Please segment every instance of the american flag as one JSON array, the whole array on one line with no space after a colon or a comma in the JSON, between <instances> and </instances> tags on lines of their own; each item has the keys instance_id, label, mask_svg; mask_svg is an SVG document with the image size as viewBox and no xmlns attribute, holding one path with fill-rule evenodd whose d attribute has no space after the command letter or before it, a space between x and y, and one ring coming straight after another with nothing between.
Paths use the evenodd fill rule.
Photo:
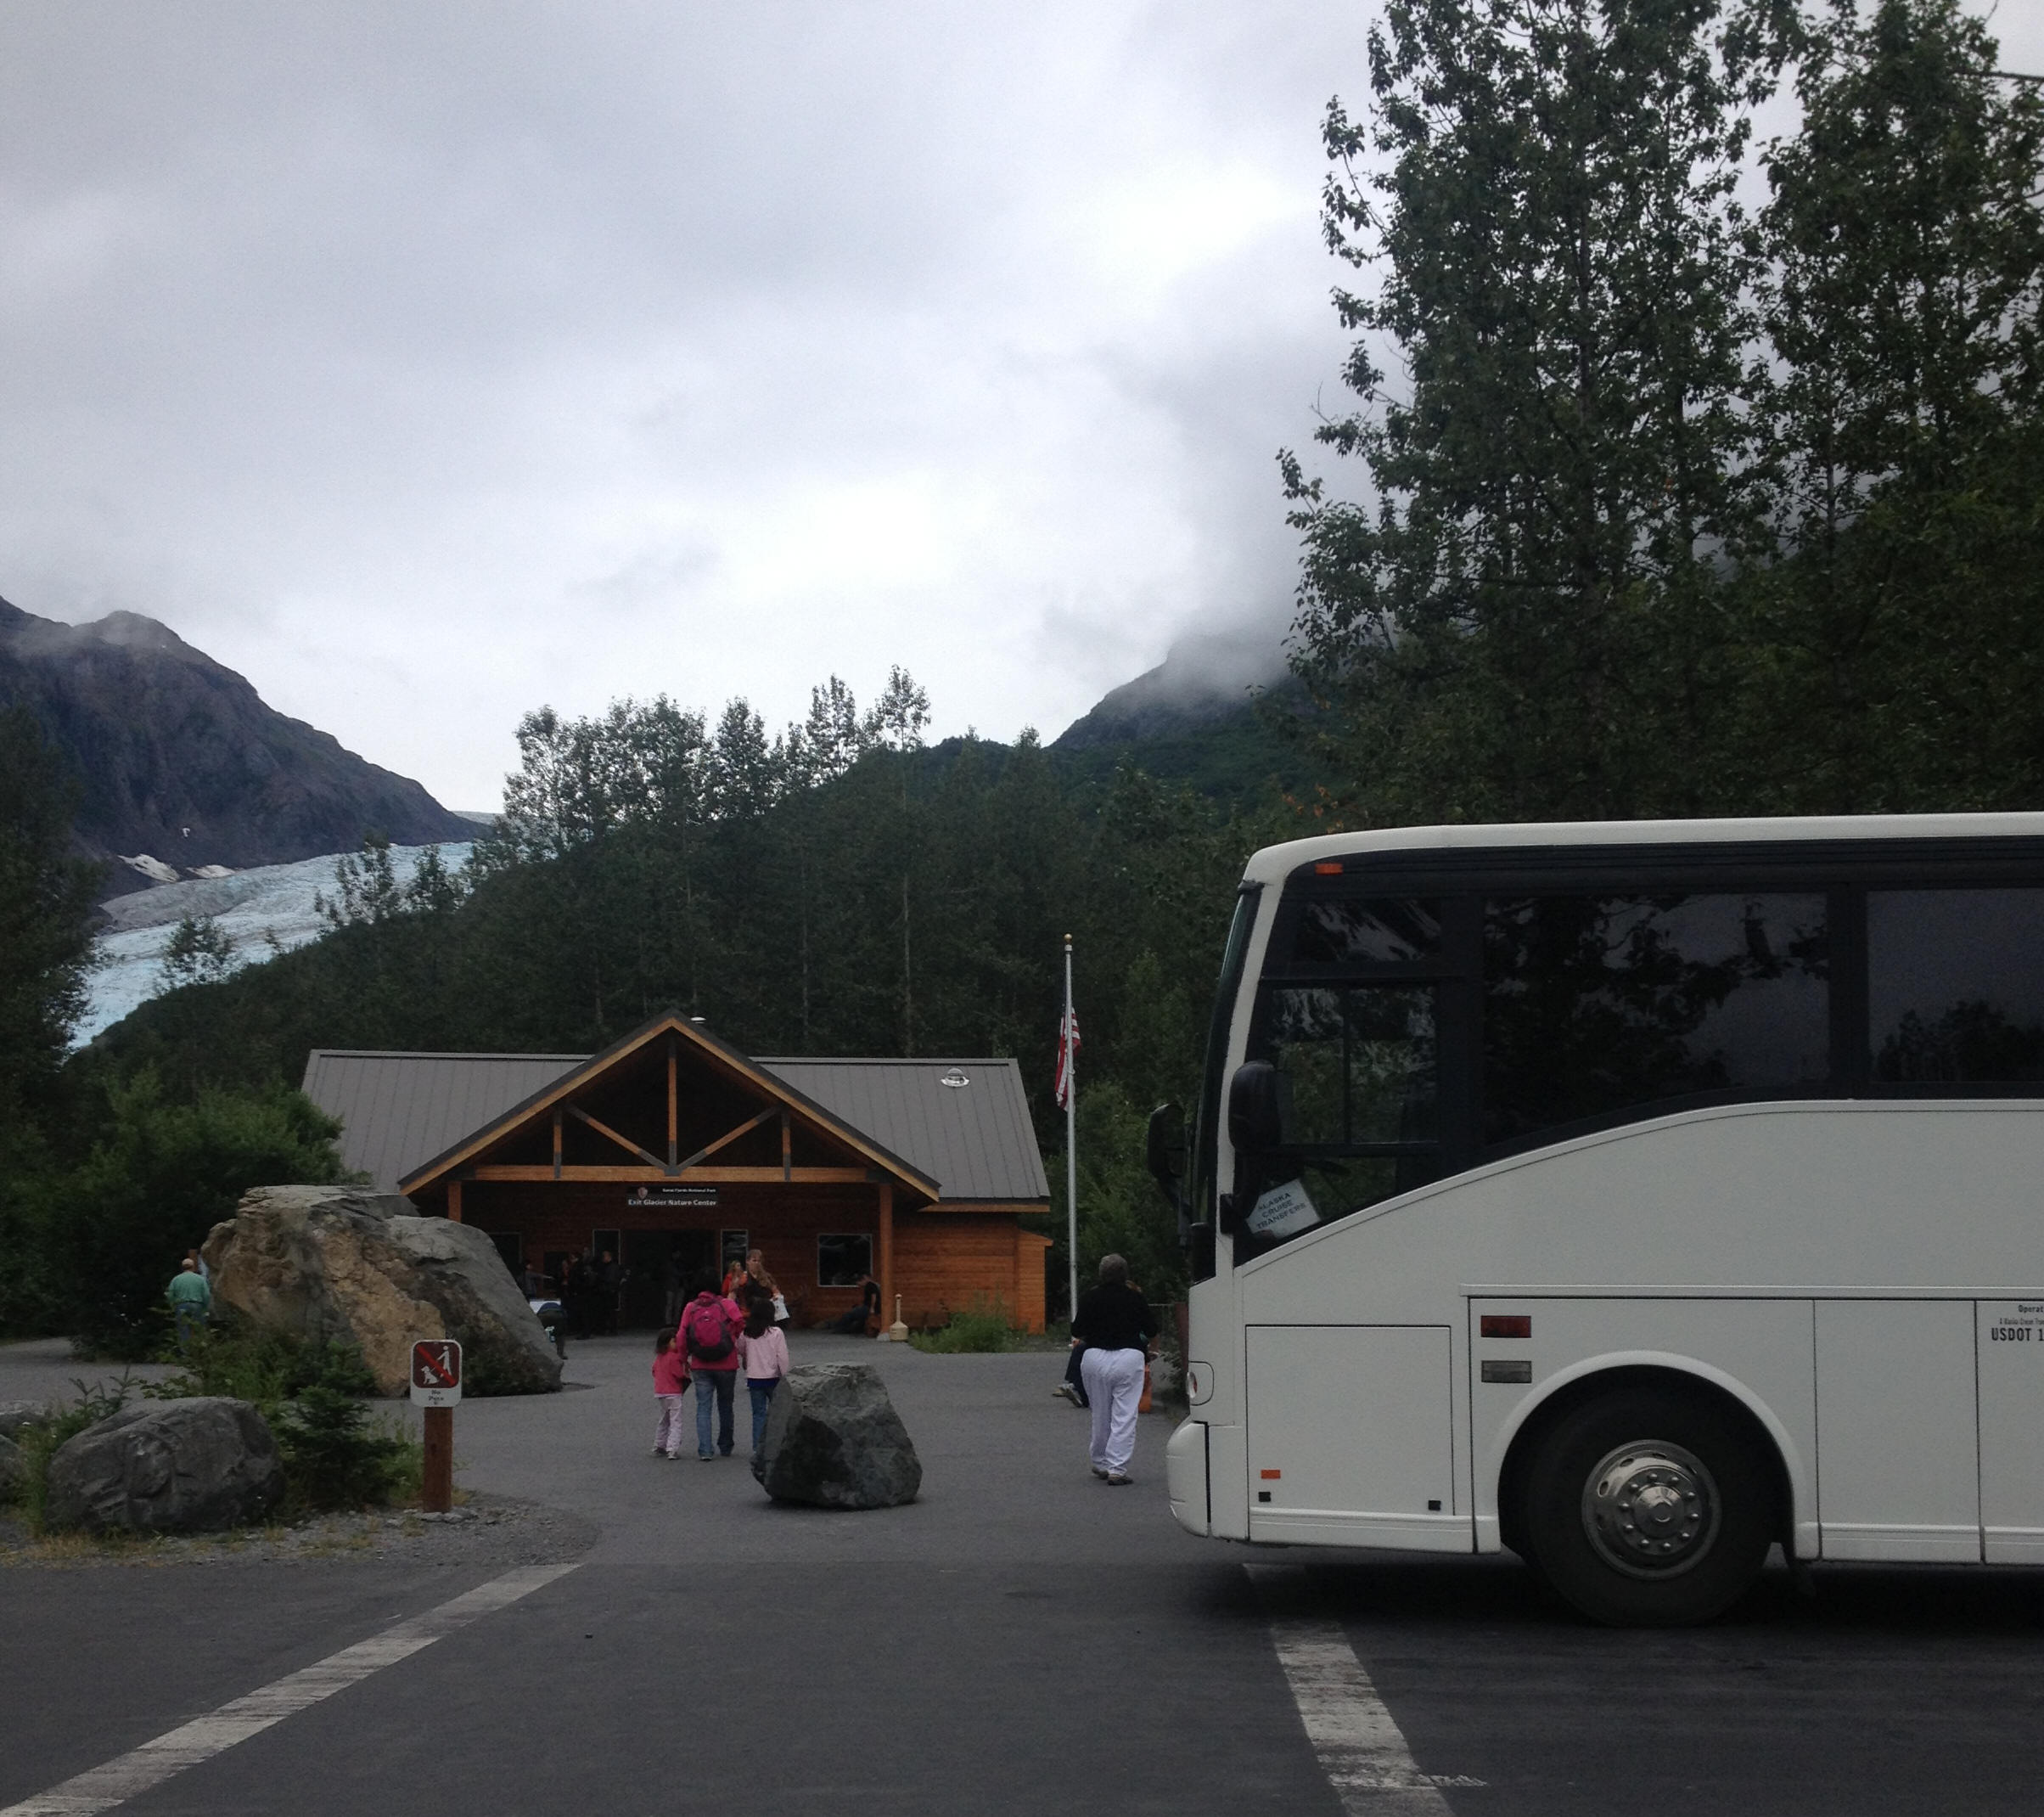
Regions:
<instances>
[{"instance_id":1,"label":"american flag","mask_svg":"<svg viewBox=\"0 0 2044 1817\"><path fill-rule=\"evenodd\" d=\"M1067 1008L1062 1018L1054 1087L1055 1103L1061 1111L1070 1108L1072 1085L1073 1065L1082 1042L1075 1009Z\"/></svg>"}]
</instances>

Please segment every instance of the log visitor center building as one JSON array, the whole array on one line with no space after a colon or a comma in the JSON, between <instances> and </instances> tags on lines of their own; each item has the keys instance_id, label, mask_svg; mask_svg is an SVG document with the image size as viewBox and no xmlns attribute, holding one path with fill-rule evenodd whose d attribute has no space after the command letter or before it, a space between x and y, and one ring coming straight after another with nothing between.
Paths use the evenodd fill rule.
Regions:
<instances>
[{"instance_id":1,"label":"log visitor center building","mask_svg":"<svg viewBox=\"0 0 2044 1817\"><path fill-rule=\"evenodd\" d=\"M514 1273L530 1268L556 1279L572 1256L611 1251L626 1272L621 1322L653 1325L674 1275L688 1284L756 1246L785 1294L796 1325L813 1325L856 1308L862 1273L880 1283L884 1325L900 1310L910 1326L941 1325L953 1313L997 1302L1019 1327L1044 1329L1046 1236L1022 1227L1022 1218L1048 1211L1048 1188L1016 1063L1009 1060L752 1059L677 1012L661 1015L596 1056L312 1051L303 1089L343 1125L343 1160L418 1208L474 1224L491 1235Z\"/></svg>"}]
</instances>

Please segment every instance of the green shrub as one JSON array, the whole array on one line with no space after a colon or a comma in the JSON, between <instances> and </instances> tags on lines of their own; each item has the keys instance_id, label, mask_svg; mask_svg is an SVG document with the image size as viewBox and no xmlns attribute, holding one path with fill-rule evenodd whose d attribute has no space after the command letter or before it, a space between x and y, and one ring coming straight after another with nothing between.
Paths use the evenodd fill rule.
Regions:
<instances>
[{"instance_id":1,"label":"green shrub","mask_svg":"<svg viewBox=\"0 0 2044 1817\"><path fill-rule=\"evenodd\" d=\"M287 1512L354 1508L387 1501L407 1474L407 1453L418 1448L387 1420L373 1419L362 1401L339 1389L317 1384L304 1387L271 1421L285 1468Z\"/></svg>"},{"instance_id":2,"label":"green shrub","mask_svg":"<svg viewBox=\"0 0 2044 1817\"><path fill-rule=\"evenodd\" d=\"M285 1473L284 1512L291 1516L416 1498L423 1467L422 1447L389 1419L374 1417L361 1398L374 1392L375 1382L355 1347L260 1329L231 1317L192 1335L182 1353L167 1352L164 1360L181 1362L181 1373L142 1390L148 1398L166 1399L217 1394L251 1402L261 1411L276 1438Z\"/></svg>"},{"instance_id":3,"label":"green shrub","mask_svg":"<svg viewBox=\"0 0 2044 1817\"><path fill-rule=\"evenodd\" d=\"M352 1397L374 1394L376 1382L353 1345L311 1340L255 1326L228 1314L192 1332L182 1350L173 1344L160 1352L156 1360L180 1366L182 1374L142 1390L150 1398L174 1398L203 1395L227 1396L255 1403L267 1416L278 1404L315 1387L331 1389Z\"/></svg>"},{"instance_id":4,"label":"green shrub","mask_svg":"<svg viewBox=\"0 0 2044 1817\"><path fill-rule=\"evenodd\" d=\"M104 1083L104 1107L91 1150L76 1164L46 1176L32 1224L44 1252L47 1276L61 1301L48 1315L67 1326L88 1353L127 1359L147 1357L161 1344L169 1321L163 1296L181 1255L234 1211L243 1192L259 1184L331 1183L347 1178L333 1144L340 1127L298 1093L278 1087L243 1094L203 1089L188 1103L173 1100L153 1072L144 1069L130 1078Z\"/></svg>"},{"instance_id":5,"label":"green shrub","mask_svg":"<svg viewBox=\"0 0 2044 1817\"><path fill-rule=\"evenodd\" d=\"M976 1295L969 1307L963 1312L954 1312L946 1325L930 1332L912 1334L909 1341L915 1348L931 1353L997 1353L1013 1349L1017 1333L1003 1302Z\"/></svg>"}]
</instances>

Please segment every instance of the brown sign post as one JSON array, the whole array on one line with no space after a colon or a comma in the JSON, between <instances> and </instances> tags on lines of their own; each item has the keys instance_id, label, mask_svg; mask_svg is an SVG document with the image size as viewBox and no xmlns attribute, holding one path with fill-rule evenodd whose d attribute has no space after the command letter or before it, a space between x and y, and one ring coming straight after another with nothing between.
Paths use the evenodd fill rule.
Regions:
<instances>
[{"instance_id":1,"label":"brown sign post","mask_svg":"<svg viewBox=\"0 0 2044 1817\"><path fill-rule=\"evenodd\" d=\"M446 1513L452 1507L453 1449L452 1409L461 1399L462 1346L453 1339L441 1338L415 1341L412 1348L410 1399L424 1409L424 1469L423 1500L426 1512Z\"/></svg>"}]
</instances>

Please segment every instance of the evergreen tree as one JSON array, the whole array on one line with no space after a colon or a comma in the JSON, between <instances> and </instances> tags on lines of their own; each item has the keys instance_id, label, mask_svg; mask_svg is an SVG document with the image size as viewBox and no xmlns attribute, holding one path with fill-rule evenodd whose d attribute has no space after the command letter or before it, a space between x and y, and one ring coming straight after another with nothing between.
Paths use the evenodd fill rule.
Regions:
<instances>
[{"instance_id":1,"label":"evergreen tree","mask_svg":"<svg viewBox=\"0 0 2044 1817\"><path fill-rule=\"evenodd\" d=\"M2044 526L2035 506L2044 477L2038 309L2044 286L2044 97L1996 76L1996 48L1985 25L1947 0L1881 0L1864 19L1841 3L1814 38L1798 80L1805 118L1798 136L1769 149L1766 326L1777 376L1766 397L1783 565L1752 578L1751 700L1735 744L1750 798L1783 808L1827 811L2038 806L2044 787Z\"/></svg>"},{"instance_id":2,"label":"evergreen tree","mask_svg":"<svg viewBox=\"0 0 2044 1817\"><path fill-rule=\"evenodd\" d=\"M1336 293L1341 320L1360 332L1345 373L1362 408L1322 427L1321 442L1363 459L1375 497L1369 506L1336 500L1289 454L1281 459L1305 544L1298 661L1317 697L1335 706L1331 739L1364 818L1521 818L1632 813L1687 805L1687 776L1665 756L1693 740L1707 715L1721 560L1753 537L1761 503L1744 409L1755 248L1732 193L1749 132L1744 109L1766 92L1773 67L1751 14L1722 15L1715 0L1393 0L1370 39L1373 117L1363 125L1332 104L1323 136L1336 168L1324 194L1328 245L1356 267L1379 268L1375 289Z\"/></svg>"},{"instance_id":3,"label":"evergreen tree","mask_svg":"<svg viewBox=\"0 0 2044 1817\"><path fill-rule=\"evenodd\" d=\"M22 1122L53 1081L85 1003L85 980L90 964L93 898L104 875L103 869L72 856L70 830L76 790L59 752L25 707L0 707L0 1130Z\"/></svg>"},{"instance_id":4,"label":"evergreen tree","mask_svg":"<svg viewBox=\"0 0 2044 1817\"><path fill-rule=\"evenodd\" d=\"M211 916L186 916L178 920L166 945L160 966L161 987L173 990L192 983L216 982L233 970L233 942Z\"/></svg>"}]
</instances>

